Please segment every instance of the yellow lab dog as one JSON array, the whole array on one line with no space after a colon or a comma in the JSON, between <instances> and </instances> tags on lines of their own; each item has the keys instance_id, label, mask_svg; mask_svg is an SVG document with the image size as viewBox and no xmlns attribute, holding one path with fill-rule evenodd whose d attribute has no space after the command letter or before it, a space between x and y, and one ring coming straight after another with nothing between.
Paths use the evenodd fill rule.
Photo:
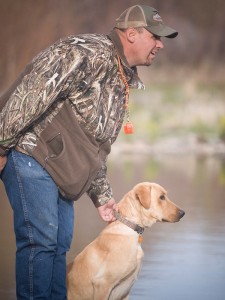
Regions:
<instances>
[{"instance_id":1,"label":"yellow lab dog","mask_svg":"<svg viewBox=\"0 0 225 300\"><path fill-rule=\"evenodd\" d=\"M146 227L151 227L156 221L177 222L186 214L180 208L170 201L164 188L155 183L144 182L136 185L130 192L128 192L118 204L118 212L115 212L116 221L109 223L95 240L86 247L75 259L68 275L68 300L123 300L127 299L131 288L137 276L141 266L141 261L143 257L143 251L141 247L141 235Z\"/></svg>"}]
</instances>

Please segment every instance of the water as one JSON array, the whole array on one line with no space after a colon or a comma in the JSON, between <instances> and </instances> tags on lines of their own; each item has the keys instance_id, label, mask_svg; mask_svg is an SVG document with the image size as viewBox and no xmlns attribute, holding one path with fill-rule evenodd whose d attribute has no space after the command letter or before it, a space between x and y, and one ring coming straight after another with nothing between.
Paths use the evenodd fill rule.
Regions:
<instances>
[{"instance_id":1,"label":"water","mask_svg":"<svg viewBox=\"0 0 225 300\"><path fill-rule=\"evenodd\" d=\"M130 300L218 300L225 300L225 294L225 162L223 158L211 156L207 157L185 156L180 155L149 157L137 154L129 157L121 156L109 161L109 176L114 192L115 198L119 200L123 195L137 183L144 181L151 181L159 183L167 189L169 198L185 210L186 214L180 222L175 224L157 223L152 228L145 230L143 237L143 247L145 254L140 274L132 289ZM12 221L12 213L1 187L0 219L0 300L15 300L14 264L14 256L15 246ZM72 261L75 255L94 238L104 226L91 202L87 197L83 197L75 205L76 218L75 223L75 232L72 246L68 256L68 264Z\"/></svg>"}]
</instances>

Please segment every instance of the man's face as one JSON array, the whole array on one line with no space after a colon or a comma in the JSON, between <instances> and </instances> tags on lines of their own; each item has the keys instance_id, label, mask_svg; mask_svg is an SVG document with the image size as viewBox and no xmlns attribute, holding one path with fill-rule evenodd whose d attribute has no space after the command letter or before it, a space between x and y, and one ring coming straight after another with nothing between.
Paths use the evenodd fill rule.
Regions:
<instances>
[{"instance_id":1,"label":"man's face","mask_svg":"<svg viewBox=\"0 0 225 300\"><path fill-rule=\"evenodd\" d=\"M151 33L144 28L143 29L143 30L137 32L137 34L135 42L135 65L138 66L150 66L155 57L159 51L159 50L163 48L164 46L160 38L160 37L157 36Z\"/></svg>"}]
</instances>

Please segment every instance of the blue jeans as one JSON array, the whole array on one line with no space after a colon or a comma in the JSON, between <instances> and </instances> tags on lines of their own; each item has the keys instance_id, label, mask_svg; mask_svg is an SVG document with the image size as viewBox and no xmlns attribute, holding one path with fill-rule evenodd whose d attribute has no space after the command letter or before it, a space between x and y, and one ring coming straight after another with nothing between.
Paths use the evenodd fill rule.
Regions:
<instances>
[{"instance_id":1,"label":"blue jeans","mask_svg":"<svg viewBox=\"0 0 225 300\"><path fill-rule=\"evenodd\" d=\"M70 247L73 233L74 219L73 201L66 200L61 198L56 185L49 175L42 167L39 163L32 158L19 152L12 150L8 156L8 160L5 168L2 173L2 177L10 203L14 212L14 227L16 238L16 276L17 300L34 299L62 300L66 299L66 253Z\"/></svg>"}]
</instances>

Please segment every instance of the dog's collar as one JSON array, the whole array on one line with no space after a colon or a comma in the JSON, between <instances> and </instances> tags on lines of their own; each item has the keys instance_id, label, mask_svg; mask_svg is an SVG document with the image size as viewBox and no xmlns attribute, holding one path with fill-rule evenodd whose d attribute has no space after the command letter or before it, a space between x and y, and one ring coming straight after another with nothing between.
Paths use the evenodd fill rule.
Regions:
<instances>
[{"instance_id":1,"label":"dog's collar","mask_svg":"<svg viewBox=\"0 0 225 300\"><path fill-rule=\"evenodd\" d=\"M144 232L144 228L128 220L124 217L118 212L114 210L114 217L119 221L131 228L135 231L140 235Z\"/></svg>"}]
</instances>

